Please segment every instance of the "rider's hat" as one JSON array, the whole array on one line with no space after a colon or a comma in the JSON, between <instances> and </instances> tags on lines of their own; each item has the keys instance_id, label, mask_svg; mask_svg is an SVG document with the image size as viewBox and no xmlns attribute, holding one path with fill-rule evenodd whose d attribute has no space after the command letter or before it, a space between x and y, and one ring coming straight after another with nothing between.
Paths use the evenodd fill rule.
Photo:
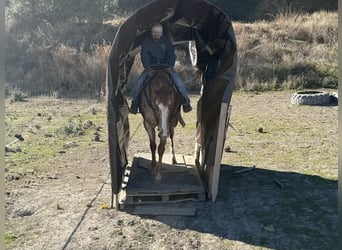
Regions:
<instances>
[{"instance_id":1,"label":"rider's hat","mask_svg":"<svg viewBox=\"0 0 342 250\"><path fill-rule=\"evenodd\" d=\"M151 31L151 33L152 35L161 36L163 32L163 28L161 24L157 23L153 25Z\"/></svg>"}]
</instances>

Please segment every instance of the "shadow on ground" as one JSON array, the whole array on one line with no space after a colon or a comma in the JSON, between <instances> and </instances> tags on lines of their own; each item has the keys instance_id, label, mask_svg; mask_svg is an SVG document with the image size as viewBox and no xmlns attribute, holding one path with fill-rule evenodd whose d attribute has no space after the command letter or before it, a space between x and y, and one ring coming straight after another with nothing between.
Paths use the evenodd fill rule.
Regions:
<instances>
[{"instance_id":1,"label":"shadow on ground","mask_svg":"<svg viewBox=\"0 0 342 250\"><path fill-rule=\"evenodd\" d=\"M164 223L174 228L183 230L187 229L199 232L212 234L224 239L243 242L251 245L276 249L337 249L337 181L324 179L319 176L314 176L291 172L282 172L258 168L252 171L242 173L238 175L234 174L235 171L244 169L247 167L222 165L220 177L219 192L215 204L210 201L202 202L191 202L198 208L195 217L175 216L141 216L145 218L150 218Z\"/></svg>"}]
</instances>

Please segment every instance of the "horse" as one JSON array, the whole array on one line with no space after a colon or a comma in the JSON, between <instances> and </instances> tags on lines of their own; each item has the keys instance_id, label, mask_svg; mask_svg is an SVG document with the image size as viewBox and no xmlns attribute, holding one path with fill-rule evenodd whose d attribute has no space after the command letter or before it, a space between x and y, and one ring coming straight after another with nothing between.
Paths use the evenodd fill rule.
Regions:
<instances>
[{"instance_id":1,"label":"horse","mask_svg":"<svg viewBox=\"0 0 342 250\"><path fill-rule=\"evenodd\" d=\"M174 143L173 139L174 135L174 130L179 121L184 128L185 124L181 115L180 108L183 102L181 96L178 92L169 74L163 69L158 69L153 72L152 76L145 80L143 89L140 97L139 108L141 114L143 118L143 124L149 137L151 154L152 155L151 168L153 172L155 169L155 179L159 181L162 179L161 175L162 161L166 143L168 137L170 137L171 143L172 164L177 164L174 149ZM158 134L159 138L158 153L158 161L157 163L155 154L156 148L156 133L155 131L156 127L159 132Z\"/></svg>"}]
</instances>

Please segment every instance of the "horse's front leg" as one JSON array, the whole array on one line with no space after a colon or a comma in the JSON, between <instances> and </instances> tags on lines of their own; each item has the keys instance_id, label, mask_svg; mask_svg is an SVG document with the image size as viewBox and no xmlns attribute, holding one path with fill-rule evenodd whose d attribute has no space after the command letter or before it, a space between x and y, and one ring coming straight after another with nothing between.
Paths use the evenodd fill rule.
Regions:
<instances>
[{"instance_id":1,"label":"horse's front leg","mask_svg":"<svg viewBox=\"0 0 342 250\"><path fill-rule=\"evenodd\" d=\"M174 127L170 126L170 132L171 148L172 164L177 164L175 153L174 147L174 143L173 139L174 135Z\"/></svg>"},{"instance_id":2,"label":"horse's front leg","mask_svg":"<svg viewBox=\"0 0 342 250\"><path fill-rule=\"evenodd\" d=\"M160 136L160 142L158 146L158 155L159 157L158 162L156 168L156 174L155 178L156 180L160 180L162 179L161 175L162 161L163 155L165 151L166 139L168 137L162 136Z\"/></svg>"},{"instance_id":3,"label":"horse's front leg","mask_svg":"<svg viewBox=\"0 0 342 250\"><path fill-rule=\"evenodd\" d=\"M155 129L149 124L145 122L144 121L144 126L148 134L150 142L151 158L152 158L151 165L151 172L152 174L156 167L156 158L155 154L156 148L156 142Z\"/></svg>"}]
</instances>

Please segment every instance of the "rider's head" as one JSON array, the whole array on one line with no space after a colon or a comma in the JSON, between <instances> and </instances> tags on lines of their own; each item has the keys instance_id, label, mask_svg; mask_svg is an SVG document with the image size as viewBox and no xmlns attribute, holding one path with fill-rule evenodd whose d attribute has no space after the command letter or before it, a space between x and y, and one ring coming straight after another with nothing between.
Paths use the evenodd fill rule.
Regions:
<instances>
[{"instance_id":1,"label":"rider's head","mask_svg":"<svg viewBox=\"0 0 342 250\"><path fill-rule=\"evenodd\" d=\"M157 23L158 24L154 24L151 30L152 39L156 41L158 41L162 35L163 31L163 28L161 24Z\"/></svg>"}]
</instances>

